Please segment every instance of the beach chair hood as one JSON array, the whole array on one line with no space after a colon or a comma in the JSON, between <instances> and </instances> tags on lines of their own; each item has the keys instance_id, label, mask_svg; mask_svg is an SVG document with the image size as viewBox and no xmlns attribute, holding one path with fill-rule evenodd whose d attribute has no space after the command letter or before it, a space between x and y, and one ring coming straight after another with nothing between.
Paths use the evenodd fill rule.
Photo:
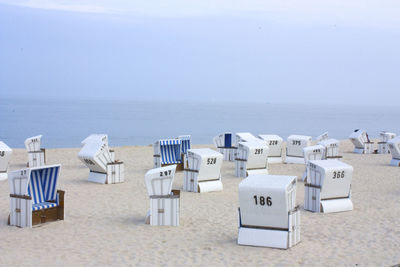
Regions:
<instances>
[{"instance_id":1,"label":"beach chair hood","mask_svg":"<svg viewBox=\"0 0 400 267\"><path fill-rule=\"evenodd\" d=\"M38 135L36 136L30 137L26 139L24 143L26 148L28 152L35 152L40 151L41 147L41 141L42 135Z\"/></svg>"},{"instance_id":2,"label":"beach chair hood","mask_svg":"<svg viewBox=\"0 0 400 267\"><path fill-rule=\"evenodd\" d=\"M0 172L5 172L7 171L9 162L11 158L12 153L12 149L5 144L4 142L0 141Z\"/></svg>"}]
</instances>

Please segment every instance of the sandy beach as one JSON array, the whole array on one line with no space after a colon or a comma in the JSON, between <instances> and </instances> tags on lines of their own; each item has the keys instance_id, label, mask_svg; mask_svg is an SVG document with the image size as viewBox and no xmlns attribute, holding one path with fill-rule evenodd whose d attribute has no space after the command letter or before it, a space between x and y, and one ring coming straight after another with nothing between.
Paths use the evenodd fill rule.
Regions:
<instances>
[{"instance_id":1,"label":"sandy beach","mask_svg":"<svg viewBox=\"0 0 400 267\"><path fill-rule=\"evenodd\" d=\"M125 162L125 183L108 186L87 182L88 170L77 158L78 149L47 149L47 164L62 163L62 168L58 188L66 191L65 200L65 220L23 229L6 225L9 212L9 193L7 180L0 183L0 266L37 266L60 265L68 266L123 265L145 266L154 265L170 266L251 265L306 265L389 266L400 263L400 168L388 166L392 156L379 154L361 155L351 153L353 146L348 140L340 142L343 161L354 167L352 186L353 211L333 214L317 214L301 210L301 243L287 250L242 246L237 245L237 231L238 185L242 179L234 176L234 163L224 161L222 169L224 191L204 194L181 192L180 227L154 227L144 224L145 216L149 206L149 202L143 176L153 165L152 146L116 147L116 158ZM305 169L305 165L289 164L269 164L269 174L295 175L300 178ZM9 171L26 167L27 155L25 149L14 149ZM299 180L297 190L297 203L303 209L304 197L304 183ZM183 173L178 171L174 183L174 189L182 189ZM193 147L214 147L211 145L197 145Z\"/></svg>"}]
</instances>

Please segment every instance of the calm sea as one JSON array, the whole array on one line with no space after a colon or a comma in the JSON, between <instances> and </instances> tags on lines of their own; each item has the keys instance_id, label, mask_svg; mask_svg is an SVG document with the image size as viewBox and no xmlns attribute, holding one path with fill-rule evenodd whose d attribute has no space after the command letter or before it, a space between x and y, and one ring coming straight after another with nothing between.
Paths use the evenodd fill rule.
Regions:
<instances>
[{"instance_id":1,"label":"calm sea","mask_svg":"<svg viewBox=\"0 0 400 267\"><path fill-rule=\"evenodd\" d=\"M237 132L250 132L254 134L277 134L285 138L291 134L301 134L315 137L325 131L329 131L330 138L345 139L356 128L365 128L371 137L377 137L380 130L385 130L400 133L400 108L391 106L309 105L246 103L220 103L168 102L102 101L32 100L21 99L0 99L0 139L10 146L16 148L24 148L24 141L27 137L43 134L42 144L45 148L79 147L82 140L91 133L108 133L110 146L141 145L148 145L161 138L170 138L185 134L191 134L193 144L211 144L213 136L224 131Z\"/></svg>"}]
</instances>

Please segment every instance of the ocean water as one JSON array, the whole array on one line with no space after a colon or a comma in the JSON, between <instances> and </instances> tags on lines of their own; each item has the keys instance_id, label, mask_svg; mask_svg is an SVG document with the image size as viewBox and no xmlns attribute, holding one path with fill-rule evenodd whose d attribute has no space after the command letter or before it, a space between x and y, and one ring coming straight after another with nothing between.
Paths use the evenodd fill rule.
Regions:
<instances>
[{"instance_id":1,"label":"ocean water","mask_svg":"<svg viewBox=\"0 0 400 267\"><path fill-rule=\"evenodd\" d=\"M27 137L43 134L42 147L50 148L73 147L79 147L82 140L91 133L108 133L110 146L143 145L148 145L161 138L171 138L186 134L191 134L193 144L211 144L213 136L225 131L236 132L250 132L254 134L278 134L285 139L291 134L298 134L316 136L328 130L330 137L338 139L346 139L355 128L365 128L371 137L377 137L381 130L391 131L400 134L400 108L393 106L357 106L333 104L329 105L280 104L246 103L160 102L105 100L84 100L78 101L58 100L0 99L0 116L1 122L0 139L13 148L22 148Z\"/></svg>"}]
</instances>

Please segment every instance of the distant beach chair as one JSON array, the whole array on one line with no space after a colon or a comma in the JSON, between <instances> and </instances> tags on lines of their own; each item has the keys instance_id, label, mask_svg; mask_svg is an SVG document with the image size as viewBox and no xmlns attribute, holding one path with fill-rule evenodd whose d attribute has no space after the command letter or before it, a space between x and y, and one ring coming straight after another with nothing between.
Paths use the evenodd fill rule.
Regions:
<instances>
[{"instance_id":1,"label":"distant beach chair","mask_svg":"<svg viewBox=\"0 0 400 267\"><path fill-rule=\"evenodd\" d=\"M237 147L240 142L247 142L253 140L261 140L252 134L248 132L239 132L241 133L236 133L235 138L235 146Z\"/></svg>"},{"instance_id":2,"label":"distant beach chair","mask_svg":"<svg viewBox=\"0 0 400 267\"><path fill-rule=\"evenodd\" d=\"M42 135L37 135L39 136L35 136L27 138L24 143L28 153L28 162L27 166L30 167L37 167L42 166L46 164L46 150L43 148L41 148L41 141Z\"/></svg>"},{"instance_id":3,"label":"distant beach chair","mask_svg":"<svg viewBox=\"0 0 400 267\"><path fill-rule=\"evenodd\" d=\"M106 134L92 134L87 137L81 142L81 146L83 146L88 143L93 142L99 141L105 144L107 144L107 146L109 146L108 139L108 135ZM109 149L109 151L111 158L112 161L115 161L115 151L111 149Z\"/></svg>"},{"instance_id":4,"label":"distant beach chair","mask_svg":"<svg viewBox=\"0 0 400 267\"><path fill-rule=\"evenodd\" d=\"M153 157L154 163L154 167L157 168L170 165L177 165L178 170L183 170L183 162L181 152L182 154L182 147L181 149L182 140L178 139L163 139L156 141L153 145L153 150L154 152Z\"/></svg>"},{"instance_id":5,"label":"distant beach chair","mask_svg":"<svg viewBox=\"0 0 400 267\"><path fill-rule=\"evenodd\" d=\"M157 168L149 170L145 175L145 181L150 201L150 209L146 217L145 223L150 225L179 226L180 195L180 190L171 190L176 169L176 165L171 165L165 167Z\"/></svg>"},{"instance_id":6,"label":"distant beach chair","mask_svg":"<svg viewBox=\"0 0 400 267\"><path fill-rule=\"evenodd\" d=\"M328 132L325 132L320 135L316 137L316 140L319 142L329 139L329 137Z\"/></svg>"},{"instance_id":7,"label":"distant beach chair","mask_svg":"<svg viewBox=\"0 0 400 267\"><path fill-rule=\"evenodd\" d=\"M374 152L373 149L373 142L371 142L366 131L361 129L356 129L349 137L349 138L355 147L353 152L359 154L370 154Z\"/></svg>"},{"instance_id":8,"label":"distant beach chair","mask_svg":"<svg viewBox=\"0 0 400 267\"><path fill-rule=\"evenodd\" d=\"M343 157L341 156L339 156L339 147L340 141L336 139L331 138L329 139L323 140L318 143L318 144L323 146L324 148L325 156L324 154L324 159L338 159Z\"/></svg>"},{"instance_id":9,"label":"distant beach chair","mask_svg":"<svg viewBox=\"0 0 400 267\"><path fill-rule=\"evenodd\" d=\"M348 211L353 210L353 205L351 199L351 183L353 171L353 167L345 163L338 160L312 160L308 162L307 169L307 182L305 185L305 196L304 209L309 211L326 213Z\"/></svg>"},{"instance_id":10,"label":"distant beach chair","mask_svg":"<svg viewBox=\"0 0 400 267\"><path fill-rule=\"evenodd\" d=\"M90 169L89 174L88 181L93 182L105 184L109 184L120 183L124 181L124 163L120 161L113 160L107 143L102 140L96 139L92 139L84 144L84 145L78 154L78 158Z\"/></svg>"},{"instance_id":11,"label":"distant beach chair","mask_svg":"<svg viewBox=\"0 0 400 267\"><path fill-rule=\"evenodd\" d=\"M7 176L8 178L7 172L9 164L10 158L11 160L12 152L13 152L11 148L7 146L4 142L0 141L0 181L5 180L7 180Z\"/></svg>"},{"instance_id":12,"label":"distant beach chair","mask_svg":"<svg viewBox=\"0 0 400 267\"><path fill-rule=\"evenodd\" d=\"M286 151L286 155L285 162L288 163L301 164L305 164L304 156L303 151L304 148L311 145L311 140L312 140L311 136L297 135L291 135L287 138Z\"/></svg>"},{"instance_id":13,"label":"distant beach chair","mask_svg":"<svg viewBox=\"0 0 400 267\"><path fill-rule=\"evenodd\" d=\"M296 205L296 192L297 176L290 176L258 174L256 175L250 175L239 184L239 222L238 245L260 246L286 249L291 247L300 242L300 210Z\"/></svg>"},{"instance_id":14,"label":"distant beach chair","mask_svg":"<svg viewBox=\"0 0 400 267\"><path fill-rule=\"evenodd\" d=\"M378 143L378 154L386 154L390 153L390 151L388 145L388 141L396 137L396 134L394 133L383 131L381 132L380 133L380 140Z\"/></svg>"},{"instance_id":15,"label":"distant beach chair","mask_svg":"<svg viewBox=\"0 0 400 267\"><path fill-rule=\"evenodd\" d=\"M182 154L186 155L188 150L191 149L191 136L189 135L182 135L177 138L180 140L181 140L181 154Z\"/></svg>"},{"instance_id":16,"label":"distant beach chair","mask_svg":"<svg viewBox=\"0 0 400 267\"><path fill-rule=\"evenodd\" d=\"M302 177L302 181L306 181L307 179L307 166L309 161L312 160L321 160L325 159L325 147L321 145L316 145L312 146L304 147L303 150L304 157L306 168L304 173Z\"/></svg>"},{"instance_id":17,"label":"distant beach chair","mask_svg":"<svg viewBox=\"0 0 400 267\"><path fill-rule=\"evenodd\" d=\"M185 161L183 189L185 191L193 192L197 192L204 193L202 192L223 191L223 186L221 178L221 170L223 158L222 154L218 152L208 148L201 149L192 149L188 150L186 161Z\"/></svg>"},{"instance_id":18,"label":"distant beach chair","mask_svg":"<svg viewBox=\"0 0 400 267\"><path fill-rule=\"evenodd\" d=\"M252 140L247 142L239 142L236 154L235 163L235 175L238 177L246 177L251 174L268 174L268 155L269 149L265 142L261 140Z\"/></svg>"},{"instance_id":19,"label":"distant beach chair","mask_svg":"<svg viewBox=\"0 0 400 267\"><path fill-rule=\"evenodd\" d=\"M232 133L228 132L217 135L213 138L213 142L218 151L222 154L223 154L223 159L227 161L234 161L236 148L233 144L232 139Z\"/></svg>"},{"instance_id":20,"label":"distant beach chair","mask_svg":"<svg viewBox=\"0 0 400 267\"><path fill-rule=\"evenodd\" d=\"M64 196L65 192L57 189L57 184L59 177L61 165L48 165L46 166L34 167L11 172L9 174L10 201L11 209L9 219L9 225L21 227L31 227L34 225L64 219Z\"/></svg>"},{"instance_id":21,"label":"distant beach chair","mask_svg":"<svg viewBox=\"0 0 400 267\"><path fill-rule=\"evenodd\" d=\"M388 147L392 156L392 159L389 165L399 167L400 165L400 136L394 138L389 140L387 143L388 143Z\"/></svg>"},{"instance_id":22,"label":"distant beach chair","mask_svg":"<svg viewBox=\"0 0 400 267\"><path fill-rule=\"evenodd\" d=\"M267 142L268 148L269 148L268 157L268 163L270 164L277 163L281 163L283 162L282 151L283 140L280 136L276 135L265 135L261 134L263 135L258 135L259 138Z\"/></svg>"}]
</instances>

